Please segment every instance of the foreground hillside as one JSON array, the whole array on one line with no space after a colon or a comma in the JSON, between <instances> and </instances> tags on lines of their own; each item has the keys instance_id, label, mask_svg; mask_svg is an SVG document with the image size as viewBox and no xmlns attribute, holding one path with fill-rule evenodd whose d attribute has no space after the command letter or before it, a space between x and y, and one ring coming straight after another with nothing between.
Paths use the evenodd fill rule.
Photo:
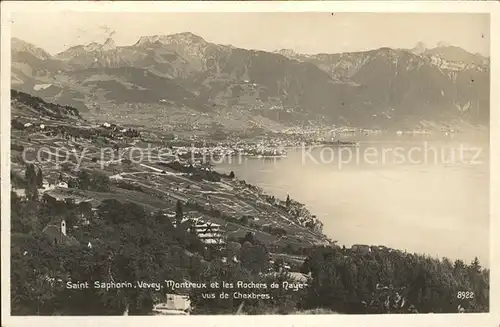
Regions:
<instances>
[{"instance_id":1,"label":"foreground hillside","mask_svg":"<svg viewBox=\"0 0 500 327\"><path fill-rule=\"evenodd\" d=\"M174 142L169 144L153 143L137 131L116 126L94 126L85 121L60 120L52 121L43 115L36 117L34 113L42 113L49 105L26 94L12 91L14 121L12 135L12 173L21 178L26 168L23 160L42 159L36 166L44 172L44 182L54 184L61 180L71 185L81 186L82 174L103 179L105 192L95 193L92 189L95 185L65 189L51 189L43 193L60 199L71 198L92 202L96 205L109 198L130 201L149 206L152 211L160 209L174 211L176 201L180 200L193 210L192 214L226 226L230 235L243 236L249 231L256 232L273 244L291 244L299 246L324 242L325 238L319 233L315 234L315 230L321 231L320 223L297 203L297 208L285 206L284 202L267 195L258 188L235 178L206 169L203 163L192 162L189 154L184 154L184 161L180 156L183 149L173 149L168 153ZM288 236L282 237L264 232L283 228ZM315 226L310 231L303 226L310 221ZM23 158L23 152L35 157ZM303 216L293 215L298 209ZM38 110L28 111L34 105Z\"/></svg>"},{"instance_id":2,"label":"foreground hillside","mask_svg":"<svg viewBox=\"0 0 500 327\"><path fill-rule=\"evenodd\" d=\"M152 314L155 305L162 302L169 291L153 285L168 280L197 283L226 282L233 285L230 299L220 299L221 289L181 289L176 292L188 295L192 305L192 314L326 312L355 313L488 311L489 287L489 272L476 260L469 265L461 261L439 260L378 246L359 246L348 249L338 247L321 233L322 224L301 204L291 199L277 199L231 174L221 174L212 170L208 162L199 157L191 161L179 139L164 138L157 132L122 127L112 124L94 125L80 118L77 109L51 104L27 94L13 91L11 95L12 117L11 154L11 277L12 315L91 315ZM84 287L85 280L91 283L147 282L149 287L112 288ZM263 285L259 288L239 286L238 281ZM145 137L157 133L156 143ZM277 283L283 287L271 290L270 283ZM160 153L161 148L173 150Z\"/></svg>"},{"instance_id":3,"label":"foreground hillside","mask_svg":"<svg viewBox=\"0 0 500 327\"><path fill-rule=\"evenodd\" d=\"M128 119L134 112L152 119L159 112L183 111L188 115L203 116L207 124L220 122L228 129L244 129L255 124L270 129L277 128L272 124L301 125L308 121L372 128L385 128L397 125L412 128L424 121L443 123L455 120L478 124L487 124L489 117L489 60L455 47L440 47L423 51L385 48L355 53L302 55L287 51L275 53L245 49L211 43L192 33L181 33L172 35L143 36L134 45L118 46L109 38L104 44L95 43L73 47L54 56L17 38L12 40L12 84L15 89L37 95L48 101L80 108L83 114Z\"/></svg>"}]
</instances>

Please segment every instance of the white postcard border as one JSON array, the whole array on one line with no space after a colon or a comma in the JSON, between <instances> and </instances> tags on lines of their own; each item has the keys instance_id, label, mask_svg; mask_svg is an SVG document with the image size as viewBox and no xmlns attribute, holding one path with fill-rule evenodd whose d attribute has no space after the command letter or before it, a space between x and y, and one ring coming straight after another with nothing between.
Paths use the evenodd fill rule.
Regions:
<instances>
[{"instance_id":1,"label":"white postcard border","mask_svg":"<svg viewBox=\"0 0 500 327\"><path fill-rule=\"evenodd\" d=\"M142 324L184 326L233 326L237 324L251 326L275 325L288 326L405 326L483 326L496 327L500 325L500 241L496 233L500 232L500 206L497 202L500 198L500 96L500 43L500 3L492 1L300 1L271 1L223 2L201 1L197 2L183 1L139 1L95 2L73 1L49 2L14 1L1 3L1 100L0 122L1 126L1 216L2 294L2 326L96 326L108 325L113 326L136 326ZM491 60L490 107L490 258L491 265L490 286L490 313L479 314L355 315L314 315L280 316L276 315L260 316L231 316L139 317L135 316L119 317L10 317L10 59L10 13L16 11L38 12L42 16L43 12L58 11L77 11L94 12L98 11L161 12L320 12L399 12L430 13L490 13Z\"/></svg>"}]
</instances>

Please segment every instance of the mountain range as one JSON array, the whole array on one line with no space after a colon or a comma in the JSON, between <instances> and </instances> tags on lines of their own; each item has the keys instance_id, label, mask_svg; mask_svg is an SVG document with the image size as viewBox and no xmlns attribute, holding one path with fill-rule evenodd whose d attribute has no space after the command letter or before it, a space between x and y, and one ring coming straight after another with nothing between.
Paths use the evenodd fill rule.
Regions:
<instances>
[{"instance_id":1,"label":"mountain range","mask_svg":"<svg viewBox=\"0 0 500 327\"><path fill-rule=\"evenodd\" d=\"M55 55L17 38L12 38L12 88L38 96L46 101L78 108L82 114L105 113L109 115L120 115L125 108L154 116L155 112L172 108L209 117L215 122L221 122L223 118L236 110L249 121L255 122L257 116L288 125L314 121L331 124L381 128L406 125L416 126L425 121L444 123L463 121L475 124L487 124L489 120L489 93L490 63L488 57L470 53L461 48L441 43L436 48L428 48L420 42L412 49L384 48L348 53L307 55L285 49L273 52L246 49L211 43L196 35L188 32L169 35L142 36L135 44L118 47L111 38L105 42L74 46ZM231 119L226 119L223 124L231 125Z\"/></svg>"}]
</instances>

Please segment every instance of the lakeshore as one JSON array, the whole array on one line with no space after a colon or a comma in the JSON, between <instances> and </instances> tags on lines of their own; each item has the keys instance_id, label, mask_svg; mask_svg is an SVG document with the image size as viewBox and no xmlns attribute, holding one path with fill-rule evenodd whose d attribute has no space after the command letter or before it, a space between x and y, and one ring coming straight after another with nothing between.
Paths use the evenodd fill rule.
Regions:
<instances>
[{"instance_id":1,"label":"lakeshore","mask_svg":"<svg viewBox=\"0 0 500 327\"><path fill-rule=\"evenodd\" d=\"M467 135L459 136L454 139L430 138L426 135L417 138L391 137L391 139L381 137L363 141L359 154L369 147L379 149L400 147L410 150L427 142L427 147L449 150L458 147L464 142L484 147L481 156L481 164L476 165L461 163L429 162L407 163L381 162L373 163L356 160L355 149L352 161L339 164L339 159L321 163L322 146L311 149L311 156L317 160L306 158L307 162L301 162L305 157L300 148L288 148L288 157L277 160L257 160L227 161L217 165L219 171L234 171L237 176L261 187L267 192L278 197L284 197L288 194L305 204L324 224L324 232L342 245L350 246L354 244L384 245L412 252L423 253L436 257L443 256L471 261L476 255L487 267L489 263L488 167L487 146L484 142L485 137L474 138ZM422 236L430 242L421 242Z\"/></svg>"}]
</instances>

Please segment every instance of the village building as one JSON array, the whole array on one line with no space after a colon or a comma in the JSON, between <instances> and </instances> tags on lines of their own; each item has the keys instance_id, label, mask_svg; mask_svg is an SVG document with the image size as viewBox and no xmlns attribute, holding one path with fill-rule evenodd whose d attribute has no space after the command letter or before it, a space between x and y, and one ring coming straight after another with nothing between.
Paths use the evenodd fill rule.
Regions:
<instances>
[{"instance_id":1,"label":"village building","mask_svg":"<svg viewBox=\"0 0 500 327\"><path fill-rule=\"evenodd\" d=\"M226 244L225 239L224 233L220 225L213 223L204 221L200 219L191 219L191 223L190 230L193 228L198 237L205 245L212 246L222 246Z\"/></svg>"},{"instance_id":2,"label":"village building","mask_svg":"<svg viewBox=\"0 0 500 327\"><path fill-rule=\"evenodd\" d=\"M62 181L61 183L60 181L57 185L57 187L62 188L68 188L68 184L67 183Z\"/></svg>"},{"instance_id":3,"label":"village building","mask_svg":"<svg viewBox=\"0 0 500 327\"><path fill-rule=\"evenodd\" d=\"M55 185L50 183L46 181L45 180L42 184L42 188L39 190L42 192L53 190L55 187Z\"/></svg>"},{"instance_id":4,"label":"village building","mask_svg":"<svg viewBox=\"0 0 500 327\"><path fill-rule=\"evenodd\" d=\"M289 272L289 274L290 278L298 282L300 282L306 284L311 280L311 274L305 274L298 272Z\"/></svg>"},{"instance_id":5,"label":"village building","mask_svg":"<svg viewBox=\"0 0 500 327\"><path fill-rule=\"evenodd\" d=\"M191 302L188 295L172 294L166 294L165 301L157 304L153 308L153 312L158 315L189 315L191 308Z\"/></svg>"}]
</instances>

